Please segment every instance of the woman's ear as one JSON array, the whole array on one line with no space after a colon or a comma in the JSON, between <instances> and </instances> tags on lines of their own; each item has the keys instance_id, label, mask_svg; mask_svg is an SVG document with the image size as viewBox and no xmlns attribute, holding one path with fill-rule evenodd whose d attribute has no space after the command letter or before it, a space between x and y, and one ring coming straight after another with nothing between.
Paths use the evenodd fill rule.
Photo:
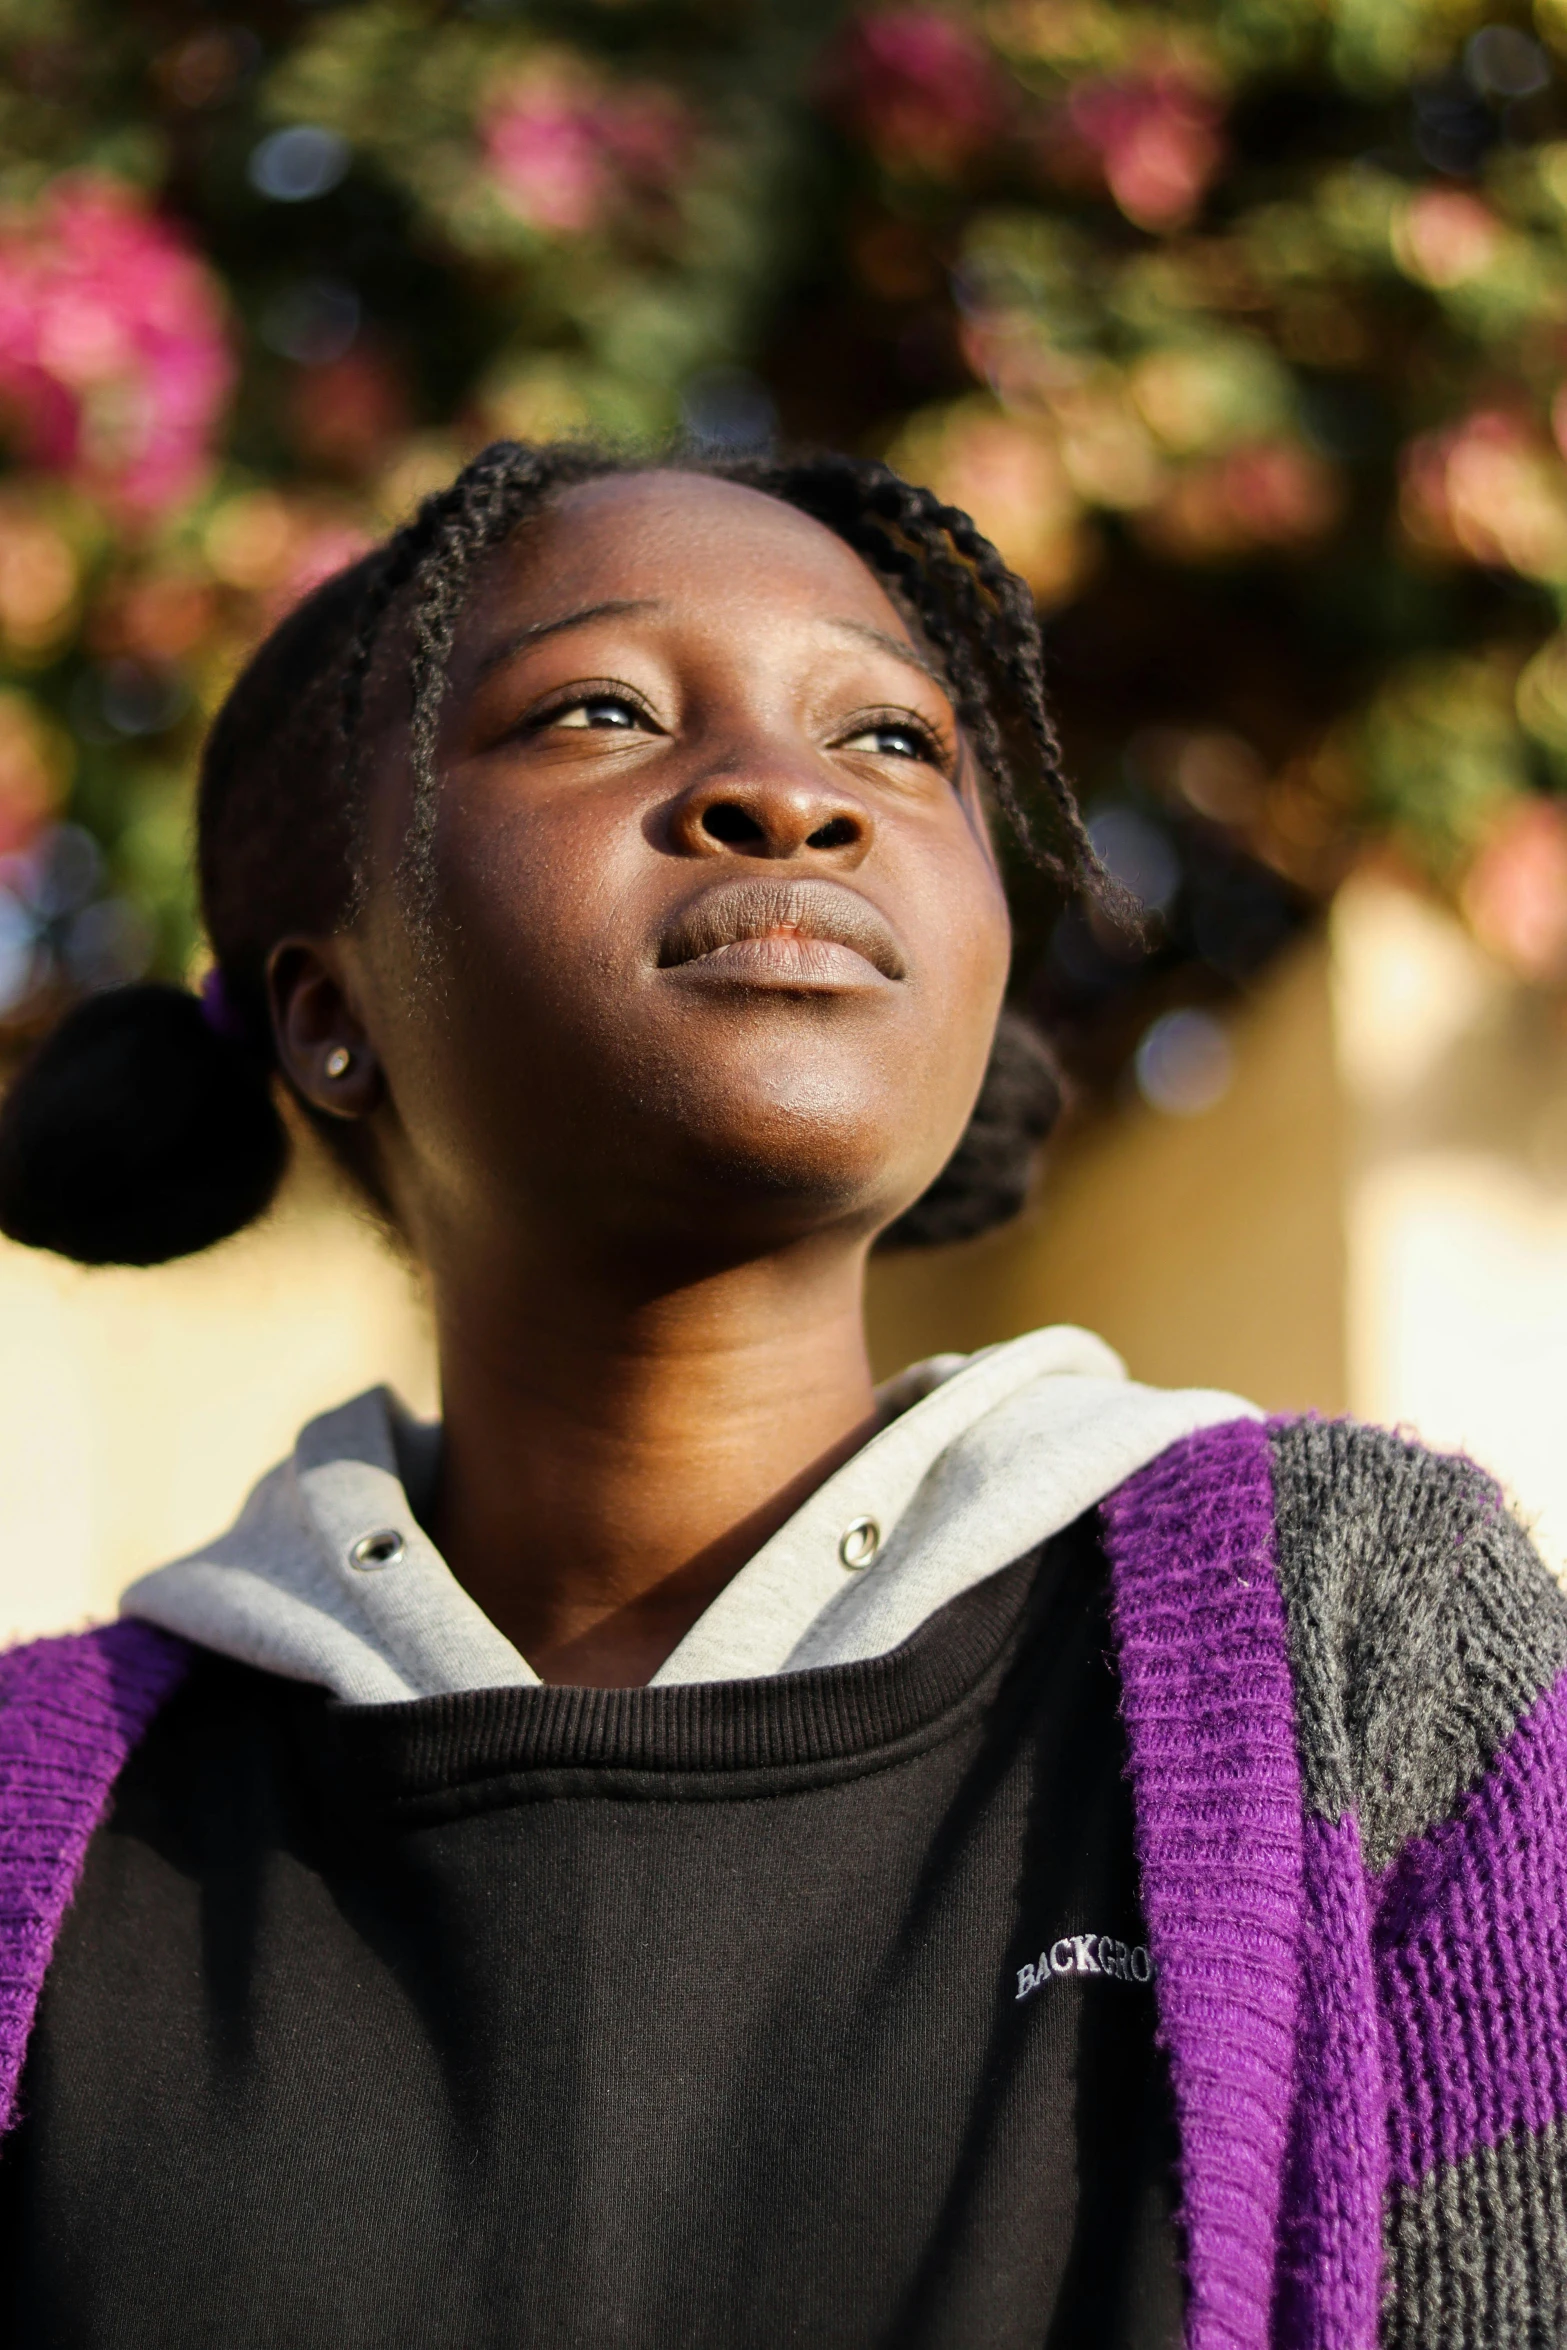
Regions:
<instances>
[{"instance_id":1,"label":"woman's ear","mask_svg":"<svg viewBox=\"0 0 1567 2350\"><path fill-rule=\"evenodd\" d=\"M338 941L294 940L279 942L267 960L267 986L278 1061L287 1079L307 1104L328 1115L353 1121L364 1117L380 1103L384 1089L380 1065L353 1004L343 969Z\"/></svg>"}]
</instances>

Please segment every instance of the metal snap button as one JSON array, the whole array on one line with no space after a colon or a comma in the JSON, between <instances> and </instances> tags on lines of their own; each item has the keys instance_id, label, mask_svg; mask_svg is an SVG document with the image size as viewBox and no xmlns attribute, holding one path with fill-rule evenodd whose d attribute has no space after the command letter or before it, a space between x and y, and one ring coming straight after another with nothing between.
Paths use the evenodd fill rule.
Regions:
<instances>
[{"instance_id":1,"label":"metal snap button","mask_svg":"<svg viewBox=\"0 0 1567 2350\"><path fill-rule=\"evenodd\" d=\"M879 1525L873 1518L863 1517L853 1522L845 1531L839 1543L839 1555L842 1566L851 1571L858 1571L868 1566L876 1555L881 1537Z\"/></svg>"},{"instance_id":2,"label":"metal snap button","mask_svg":"<svg viewBox=\"0 0 1567 2350\"><path fill-rule=\"evenodd\" d=\"M396 1563L403 1555L405 1541L397 1529L384 1528L367 1534L354 1544L349 1554L350 1564L362 1571L372 1571Z\"/></svg>"}]
</instances>

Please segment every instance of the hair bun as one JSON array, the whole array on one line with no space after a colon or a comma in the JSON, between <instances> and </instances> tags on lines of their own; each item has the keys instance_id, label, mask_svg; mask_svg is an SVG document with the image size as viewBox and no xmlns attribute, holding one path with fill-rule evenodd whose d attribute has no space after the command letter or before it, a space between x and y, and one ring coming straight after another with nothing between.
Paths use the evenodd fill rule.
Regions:
<instances>
[{"instance_id":1,"label":"hair bun","mask_svg":"<svg viewBox=\"0 0 1567 2350\"><path fill-rule=\"evenodd\" d=\"M96 995L72 1010L19 1069L0 1104L0 1230L14 1240L88 1264L151 1265L196 1252L248 1225L271 1202L287 1161L287 1140L264 1057L213 1032L195 996L171 985L138 984Z\"/></svg>"},{"instance_id":2,"label":"hair bun","mask_svg":"<svg viewBox=\"0 0 1567 2350\"><path fill-rule=\"evenodd\" d=\"M1057 1122L1063 1105L1063 1086L1058 1067L1043 1036L1029 1019L1007 1008L1000 1016L986 1074L970 1122L950 1161L924 1194L878 1239L877 1248L892 1249L936 1246L974 1237L1014 1218L1026 1204L1040 1147Z\"/></svg>"}]
</instances>

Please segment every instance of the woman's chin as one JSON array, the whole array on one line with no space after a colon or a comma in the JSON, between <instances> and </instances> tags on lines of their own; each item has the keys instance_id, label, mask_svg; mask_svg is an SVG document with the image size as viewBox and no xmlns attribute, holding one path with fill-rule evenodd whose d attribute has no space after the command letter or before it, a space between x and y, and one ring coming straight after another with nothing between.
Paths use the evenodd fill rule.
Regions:
<instances>
[{"instance_id":1,"label":"woman's chin","mask_svg":"<svg viewBox=\"0 0 1567 2350\"><path fill-rule=\"evenodd\" d=\"M688 1156L674 1195L695 1206L694 1220L702 1230L754 1235L763 1242L837 1232L847 1237L873 1233L895 1219L935 1176L928 1145L911 1147L909 1137L879 1134L869 1121L826 1125L800 1118L780 1126L771 1120L764 1129L734 1128L721 1137L705 1132Z\"/></svg>"}]
</instances>

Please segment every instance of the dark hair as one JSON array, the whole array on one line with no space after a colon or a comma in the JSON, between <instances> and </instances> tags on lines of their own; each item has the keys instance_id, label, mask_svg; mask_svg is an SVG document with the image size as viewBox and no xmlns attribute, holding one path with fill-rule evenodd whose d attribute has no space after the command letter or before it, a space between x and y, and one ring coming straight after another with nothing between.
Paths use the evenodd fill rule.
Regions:
<instances>
[{"instance_id":1,"label":"dark hair","mask_svg":"<svg viewBox=\"0 0 1567 2350\"><path fill-rule=\"evenodd\" d=\"M84 1262L152 1263L196 1251L253 1221L273 1196L287 1160L266 994L267 955L289 932L329 933L353 916L361 886L362 742L372 669L392 614L407 631L414 807L400 875L416 923L429 919L438 719L455 632L481 561L562 488L649 463L576 443L542 446L502 442L486 450L381 546L316 589L264 641L228 695L205 743L198 794L197 859L202 913L219 975L219 1020L182 990L143 985L111 991L74 1009L15 1076L0 1112L0 1231ZM861 555L942 658L962 724L999 805L1027 852L1067 890L1113 900L1065 778L1045 692L1039 630L1028 591L966 515L878 463L825 454L791 461L668 459L677 469L714 474L773 496L818 520ZM974 1234L1014 1213L1025 1198L1035 1150L1059 1111L1060 1088L1044 1042L1017 1014L1006 1014L971 1126L942 1175L886 1236L885 1245L923 1245ZM298 1103L383 1216L391 1214L362 1135Z\"/></svg>"}]
</instances>

